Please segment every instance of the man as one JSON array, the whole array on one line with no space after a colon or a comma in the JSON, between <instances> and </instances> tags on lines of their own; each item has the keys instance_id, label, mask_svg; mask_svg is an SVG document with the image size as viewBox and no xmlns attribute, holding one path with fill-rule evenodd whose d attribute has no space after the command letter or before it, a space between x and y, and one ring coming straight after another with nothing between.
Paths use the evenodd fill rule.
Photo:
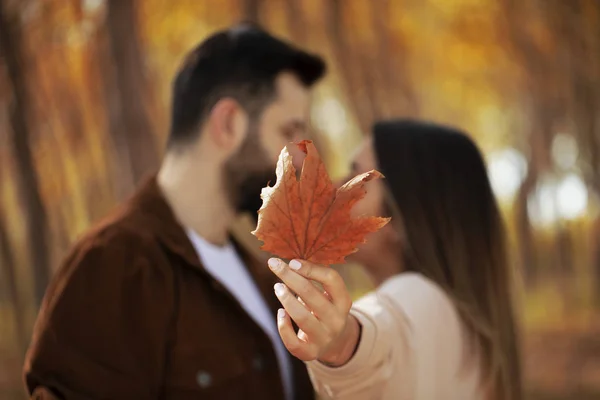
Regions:
<instances>
[{"instance_id":1,"label":"man","mask_svg":"<svg viewBox=\"0 0 600 400\"><path fill-rule=\"evenodd\" d=\"M240 25L209 37L188 55L174 82L171 127L166 155L157 177L146 182L131 199L77 242L49 287L39 315L25 365L25 381L34 398L85 399L313 399L313 392L304 365L291 359L280 342L274 317L278 306L272 290L274 282L263 260L258 260L230 237L232 222L241 211L256 212L260 206L260 189L272 180L277 156L283 146L304 133L309 111L309 88L324 75L325 65L321 59L297 49L250 25Z\"/></svg>"}]
</instances>

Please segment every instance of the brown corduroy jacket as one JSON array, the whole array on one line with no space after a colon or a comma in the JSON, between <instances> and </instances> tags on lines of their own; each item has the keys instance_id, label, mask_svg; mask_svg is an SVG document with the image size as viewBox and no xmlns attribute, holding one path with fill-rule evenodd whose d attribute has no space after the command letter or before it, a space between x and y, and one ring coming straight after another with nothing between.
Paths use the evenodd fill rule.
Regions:
<instances>
[{"instance_id":1,"label":"brown corduroy jacket","mask_svg":"<svg viewBox=\"0 0 600 400\"><path fill-rule=\"evenodd\" d=\"M33 398L74 400L95 399L127 400L164 399L241 399L282 400L284 396L277 360L270 340L232 295L204 269L184 230L177 222L154 179L149 179L132 198L93 229L76 244L51 282L39 313L24 369L25 384ZM273 293L274 277L261 259L257 259L239 240L234 241L275 316L278 305ZM314 399L314 395L304 364L292 357L296 400Z\"/></svg>"}]
</instances>

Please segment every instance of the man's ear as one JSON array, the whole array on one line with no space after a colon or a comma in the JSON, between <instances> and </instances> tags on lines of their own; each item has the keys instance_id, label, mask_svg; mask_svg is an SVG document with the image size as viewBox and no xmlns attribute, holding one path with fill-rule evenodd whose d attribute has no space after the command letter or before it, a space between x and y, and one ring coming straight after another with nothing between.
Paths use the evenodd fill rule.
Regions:
<instances>
[{"instance_id":1,"label":"man's ear","mask_svg":"<svg viewBox=\"0 0 600 400\"><path fill-rule=\"evenodd\" d=\"M222 98L213 107L210 112L208 121L209 133L214 143L225 149L233 149L238 147L243 141L246 135L248 128L248 116L246 112L237 101L231 98Z\"/></svg>"}]
</instances>

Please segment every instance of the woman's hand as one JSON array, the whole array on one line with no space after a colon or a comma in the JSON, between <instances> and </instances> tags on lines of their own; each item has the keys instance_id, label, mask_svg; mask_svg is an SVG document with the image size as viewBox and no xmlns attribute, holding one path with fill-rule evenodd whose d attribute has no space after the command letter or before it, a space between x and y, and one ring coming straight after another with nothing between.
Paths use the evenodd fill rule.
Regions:
<instances>
[{"instance_id":1,"label":"woman's hand","mask_svg":"<svg viewBox=\"0 0 600 400\"><path fill-rule=\"evenodd\" d=\"M335 270L304 261L292 260L289 265L273 257L268 263L271 270L284 282L274 285L275 293L285 309L279 309L277 321L279 332L283 342L291 354L304 361L311 361L317 359L326 364L333 366L341 366L350 360L357 346L360 335L360 324L349 312L352 302L349 294L341 277ZM292 327L290 316L300 329L297 335ZM326 291L319 290L311 281L315 281L321 284Z\"/></svg>"}]
</instances>

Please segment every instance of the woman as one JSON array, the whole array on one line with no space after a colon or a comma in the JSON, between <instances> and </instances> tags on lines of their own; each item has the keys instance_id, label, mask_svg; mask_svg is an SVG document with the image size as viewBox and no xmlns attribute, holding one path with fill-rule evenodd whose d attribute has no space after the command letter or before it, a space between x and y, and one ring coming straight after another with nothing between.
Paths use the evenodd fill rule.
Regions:
<instances>
[{"instance_id":1,"label":"woman","mask_svg":"<svg viewBox=\"0 0 600 400\"><path fill-rule=\"evenodd\" d=\"M372 138L366 140L354 160L352 175L378 168L387 179L369 182L366 196L353 210L357 215L392 215L392 223L371 236L354 256L354 260L364 265L379 285L378 289L353 304L341 278L333 269L294 259L288 265L277 259L269 259L269 266L283 282L274 286L276 294L285 309L278 310L278 326L282 340L293 355L307 362L316 390L329 399L434 399L467 400L472 399L521 400L520 366L501 216L489 183L483 159L475 144L461 132L437 125L401 120L375 124ZM325 292L319 291L308 279L322 283ZM290 321L295 321L301 330L296 335Z\"/></svg>"}]
</instances>

